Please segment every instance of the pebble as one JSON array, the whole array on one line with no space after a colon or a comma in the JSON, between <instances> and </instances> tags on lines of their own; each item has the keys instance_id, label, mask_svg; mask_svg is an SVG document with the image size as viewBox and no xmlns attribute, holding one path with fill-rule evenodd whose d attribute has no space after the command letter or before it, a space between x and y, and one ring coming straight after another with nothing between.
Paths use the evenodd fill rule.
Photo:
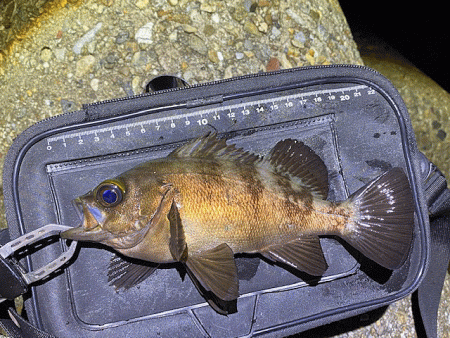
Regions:
<instances>
[{"instance_id":1,"label":"pebble","mask_svg":"<svg viewBox=\"0 0 450 338\"><path fill-rule=\"evenodd\" d=\"M138 94L141 93L142 89L140 85L141 83L141 78L138 76L134 76L136 77L133 77L131 84L134 94Z\"/></svg>"},{"instance_id":2,"label":"pebble","mask_svg":"<svg viewBox=\"0 0 450 338\"><path fill-rule=\"evenodd\" d=\"M118 59L117 55L113 52L110 52L105 58L106 63L105 66L104 64L105 68L110 69L114 68L114 65L117 63Z\"/></svg>"},{"instance_id":3,"label":"pebble","mask_svg":"<svg viewBox=\"0 0 450 338\"><path fill-rule=\"evenodd\" d=\"M218 54L216 50L213 49L208 51L208 56L209 60L215 63L219 63L220 61Z\"/></svg>"},{"instance_id":4,"label":"pebble","mask_svg":"<svg viewBox=\"0 0 450 338\"><path fill-rule=\"evenodd\" d=\"M117 43L115 44L122 44L126 42L129 38L130 35L128 31L122 31L117 34L115 42Z\"/></svg>"},{"instance_id":5,"label":"pebble","mask_svg":"<svg viewBox=\"0 0 450 338\"><path fill-rule=\"evenodd\" d=\"M94 78L90 81L90 85L91 87L94 91L98 91L99 87L99 84L100 80L96 78Z\"/></svg>"},{"instance_id":6,"label":"pebble","mask_svg":"<svg viewBox=\"0 0 450 338\"><path fill-rule=\"evenodd\" d=\"M215 13L211 15L211 21L215 23L219 23L220 22L220 18L219 14Z\"/></svg>"},{"instance_id":7,"label":"pebble","mask_svg":"<svg viewBox=\"0 0 450 338\"><path fill-rule=\"evenodd\" d=\"M259 31L255 24L249 20L244 23L244 31L253 35L257 35L256 36L260 35Z\"/></svg>"},{"instance_id":8,"label":"pebble","mask_svg":"<svg viewBox=\"0 0 450 338\"><path fill-rule=\"evenodd\" d=\"M79 59L76 64L76 68L75 77L79 78L82 77L91 71L96 61L96 58L92 55L86 55Z\"/></svg>"},{"instance_id":9,"label":"pebble","mask_svg":"<svg viewBox=\"0 0 450 338\"><path fill-rule=\"evenodd\" d=\"M147 56L144 51L139 51L135 53L132 58L132 65L138 68L141 68L145 66L148 60Z\"/></svg>"},{"instance_id":10,"label":"pebble","mask_svg":"<svg viewBox=\"0 0 450 338\"><path fill-rule=\"evenodd\" d=\"M197 32L197 28L192 26L188 24L183 24L182 27L185 32L189 33L193 33Z\"/></svg>"},{"instance_id":11,"label":"pebble","mask_svg":"<svg viewBox=\"0 0 450 338\"><path fill-rule=\"evenodd\" d=\"M142 10L143 9L149 4L149 0L138 0L137 2L136 0L135 6Z\"/></svg>"},{"instance_id":12,"label":"pebble","mask_svg":"<svg viewBox=\"0 0 450 338\"><path fill-rule=\"evenodd\" d=\"M437 133L436 136L442 141L446 138L447 134L444 130L440 129Z\"/></svg>"},{"instance_id":13,"label":"pebble","mask_svg":"<svg viewBox=\"0 0 450 338\"><path fill-rule=\"evenodd\" d=\"M206 3L202 3L200 6L200 10L206 12L210 13L214 13L216 10L216 6Z\"/></svg>"},{"instance_id":14,"label":"pebble","mask_svg":"<svg viewBox=\"0 0 450 338\"><path fill-rule=\"evenodd\" d=\"M244 43L243 48L244 46L245 50L252 50L254 49L254 45L253 45L252 41L251 41L247 39L245 41L244 39Z\"/></svg>"},{"instance_id":15,"label":"pebble","mask_svg":"<svg viewBox=\"0 0 450 338\"><path fill-rule=\"evenodd\" d=\"M44 47L41 51L40 55L40 59L44 62L49 62L52 57L52 52L50 48Z\"/></svg>"},{"instance_id":16,"label":"pebble","mask_svg":"<svg viewBox=\"0 0 450 338\"><path fill-rule=\"evenodd\" d=\"M281 32L277 27L273 26L271 32L270 38L273 40L277 39L281 34Z\"/></svg>"},{"instance_id":17,"label":"pebble","mask_svg":"<svg viewBox=\"0 0 450 338\"><path fill-rule=\"evenodd\" d=\"M153 38L152 40L153 32L153 28L154 24L153 22L149 22L140 28L139 28L135 35L135 40L139 43L145 44L149 44L153 43Z\"/></svg>"},{"instance_id":18,"label":"pebble","mask_svg":"<svg viewBox=\"0 0 450 338\"><path fill-rule=\"evenodd\" d=\"M169 4L172 6L177 6L178 4L178 0L168 0Z\"/></svg>"},{"instance_id":19,"label":"pebble","mask_svg":"<svg viewBox=\"0 0 450 338\"><path fill-rule=\"evenodd\" d=\"M177 40L178 36L177 31L174 31L170 33L168 37L169 41L174 42Z\"/></svg>"},{"instance_id":20,"label":"pebble","mask_svg":"<svg viewBox=\"0 0 450 338\"><path fill-rule=\"evenodd\" d=\"M189 38L189 46L194 50L199 53L203 55L207 55L208 52L207 47L205 43L201 38L196 35L191 35Z\"/></svg>"},{"instance_id":21,"label":"pebble","mask_svg":"<svg viewBox=\"0 0 450 338\"><path fill-rule=\"evenodd\" d=\"M310 49L306 54L305 57L307 61L308 61L310 65L315 65L315 60L314 56L315 54L314 50Z\"/></svg>"},{"instance_id":22,"label":"pebble","mask_svg":"<svg viewBox=\"0 0 450 338\"><path fill-rule=\"evenodd\" d=\"M239 52L235 52L237 53L234 55L236 55L236 59L238 59L239 60L244 58L244 53Z\"/></svg>"},{"instance_id":23,"label":"pebble","mask_svg":"<svg viewBox=\"0 0 450 338\"><path fill-rule=\"evenodd\" d=\"M102 26L102 22L99 22L90 30L85 34L74 44L73 48L73 52L78 55L81 54L82 49L84 45L92 41L97 33L100 29Z\"/></svg>"},{"instance_id":24,"label":"pebble","mask_svg":"<svg viewBox=\"0 0 450 338\"><path fill-rule=\"evenodd\" d=\"M266 71L268 72L273 71L280 70L280 66L281 66L280 62L277 58L273 57L269 59L269 61L266 66Z\"/></svg>"},{"instance_id":25,"label":"pebble","mask_svg":"<svg viewBox=\"0 0 450 338\"><path fill-rule=\"evenodd\" d=\"M260 32L267 33L268 31L268 24L265 22L263 22L259 24L258 27L257 27Z\"/></svg>"},{"instance_id":26,"label":"pebble","mask_svg":"<svg viewBox=\"0 0 450 338\"><path fill-rule=\"evenodd\" d=\"M205 25L203 32L205 35L209 37L209 36L213 35L216 31L214 27L215 26L213 26L209 24Z\"/></svg>"},{"instance_id":27,"label":"pebble","mask_svg":"<svg viewBox=\"0 0 450 338\"><path fill-rule=\"evenodd\" d=\"M64 48L56 48L54 51L54 53L56 60L60 62L63 61L64 61L65 57L66 49Z\"/></svg>"}]
</instances>

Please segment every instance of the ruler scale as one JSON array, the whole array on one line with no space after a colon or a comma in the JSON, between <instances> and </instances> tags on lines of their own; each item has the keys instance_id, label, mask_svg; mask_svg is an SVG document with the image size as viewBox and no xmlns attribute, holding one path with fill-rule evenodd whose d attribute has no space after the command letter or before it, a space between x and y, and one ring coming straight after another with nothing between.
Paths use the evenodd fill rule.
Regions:
<instances>
[{"instance_id":1,"label":"ruler scale","mask_svg":"<svg viewBox=\"0 0 450 338\"><path fill-rule=\"evenodd\" d=\"M142 120L126 123L121 123L69 133L62 134L47 138L47 151L57 150L59 146L67 147L70 140L76 139L76 142L70 142L71 146L76 145L81 146L99 142L104 138L110 138L109 142L117 138L117 142L123 141L123 137L117 137L119 132L125 137L138 137L146 134L169 131L175 131L183 132L183 128L193 128L222 123L236 124L256 114L271 117L274 123L282 122L277 114L284 115L292 113L296 110L312 108L316 105L331 103L337 104L344 103L369 95L375 94L374 90L364 84L346 87L326 89L307 92L302 92L286 95L281 94L274 97L239 103L225 104L210 108L184 108L182 112L169 110L163 113L149 114Z\"/></svg>"}]
</instances>

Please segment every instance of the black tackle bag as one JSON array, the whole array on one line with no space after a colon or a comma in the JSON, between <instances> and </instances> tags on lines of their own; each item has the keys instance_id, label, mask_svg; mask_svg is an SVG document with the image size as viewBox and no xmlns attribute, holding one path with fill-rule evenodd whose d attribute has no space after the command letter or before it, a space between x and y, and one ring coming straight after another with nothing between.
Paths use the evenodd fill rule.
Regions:
<instances>
[{"instance_id":1,"label":"black tackle bag","mask_svg":"<svg viewBox=\"0 0 450 338\"><path fill-rule=\"evenodd\" d=\"M426 335L436 337L436 314L449 257L449 194L444 176L418 150L409 115L401 97L390 82L378 73L365 67L345 65L300 68L245 76L180 88L178 80L164 86L173 88L85 105L82 110L68 113L39 122L19 135L12 145L5 160L3 186L9 233L2 232L0 238L7 252L0 256L0 298L13 320L8 320L5 309L1 325L13 337L257 337L283 337L364 313L388 305L409 295L419 288L416 299ZM257 256L240 256L236 258L239 276L240 296L237 301L237 312L224 316L215 312L198 292L189 278L184 278L176 268L159 269L135 288L117 291L108 284L107 269L114 252L105 246L79 242L76 251L58 237L58 225L78 226L80 219L71 201L102 182L148 160L164 157L182 143L212 132L247 151L264 156L278 141L289 138L302 141L319 155L328 169L329 185L328 200L343 201L364 185L393 167L402 167L410 183L415 211L413 240L406 263L396 270L387 270L366 258L344 242L329 235L320 239L329 268L321 278L311 280ZM12 309L12 299L20 294L24 296L27 321ZM23 276L51 262L53 274L39 271L28 277ZM44 227L50 224L55 225L42 241ZM37 242L27 250L28 241Z\"/></svg>"}]
</instances>

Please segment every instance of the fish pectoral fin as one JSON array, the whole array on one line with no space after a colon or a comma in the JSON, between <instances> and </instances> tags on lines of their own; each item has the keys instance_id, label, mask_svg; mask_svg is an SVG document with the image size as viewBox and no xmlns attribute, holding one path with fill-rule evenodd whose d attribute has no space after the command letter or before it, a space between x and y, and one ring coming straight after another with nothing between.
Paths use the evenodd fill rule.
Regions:
<instances>
[{"instance_id":1,"label":"fish pectoral fin","mask_svg":"<svg viewBox=\"0 0 450 338\"><path fill-rule=\"evenodd\" d=\"M186 265L189 270L189 276L195 278L194 285L197 280L206 291L210 291L221 300L230 301L237 299L239 295L239 283L236 265L234 259L234 254L230 247L224 243L210 250L189 256L186 262Z\"/></svg>"},{"instance_id":2,"label":"fish pectoral fin","mask_svg":"<svg viewBox=\"0 0 450 338\"><path fill-rule=\"evenodd\" d=\"M173 258L177 261L185 262L187 258L187 247L184 230L179 212L175 200L172 200L172 204L167 217L169 221L170 227L170 231L169 248Z\"/></svg>"},{"instance_id":3,"label":"fish pectoral fin","mask_svg":"<svg viewBox=\"0 0 450 338\"><path fill-rule=\"evenodd\" d=\"M321 276L326 270L328 266L325 259L318 236L303 236L300 238L282 245L271 246L261 252L263 256L273 261L283 263L314 276Z\"/></svg>"},{"instance_id":4,"label":"fish pectoral fin","mask_svg":"<svg viewBox=\"0 0 450 338\"><path fill-rule=\"evenodd\" d=\"M147 264L143 262L143 264L134 263L130 261L121 258L120 256L114 255L111 259L108 269L107 276L108 274L108 284L115 287L117 290L122 288L126 290L141 283L142 282L155 272L159 265L157 264Z\"/></svg>"}]
</instances>

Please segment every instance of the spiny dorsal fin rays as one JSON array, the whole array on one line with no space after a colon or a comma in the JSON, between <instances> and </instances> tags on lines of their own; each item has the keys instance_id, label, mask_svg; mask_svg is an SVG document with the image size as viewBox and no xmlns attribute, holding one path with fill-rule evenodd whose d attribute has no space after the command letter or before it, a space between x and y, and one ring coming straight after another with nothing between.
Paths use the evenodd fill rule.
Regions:
<instances>
[{"instance_id":1,"label":"spiny dorsal fin rays","mask_svg":"<svg viewBox=\"0 0 450 338\"><path fill-rule=\"evenodd\" d=\"M261 157L246 151L241 148L237 148L234 144L227 145L225 139L218 139L216 133L210 133L202 137L190 141L184 145L176 149L167 156L170 157L176 157L180 158L187 157L202 158L217 159L233 161L245 164L254 164L259 161L261 161Z\"/></svg>"},{"instance_id":2,"label":"spiny dorsal fin rays","mask_svg":"<svg viewBox=\"0 0 450 338\"><path fill-rule=\"evenodd\" d=\"M266 160L270 165L274 167L275 171L280 174L287 173L300 180L299 184L308 189L322 199L326 199L328 192L328 172L326 166L318 155L310 148L300 141L291 139L287 139L277 143L267 156Z\"/></svg>"},{"instance_id":3,"label":"spiny dorsal fin rays","mask_svg":"<svg viewBox=\"0 0 450 338\"><path fill-rule=\"evenodd\" d=\"M310 148L302 142L292 139L288 139L278 142L265 159L260 156L254 154L237 147L233 144L227 145L225 139L218 139L216 133L210 133L202 137L190 141L184 145L174 150L168 157L173 157L184 158L189 157L214 159L232 161L242 164L260 166L266 164L270 165L268 170L272 170L281 175L288 174L295 178L296 183L303 187L308 189L319 198L326 199L328 192L328 174L326 166L318 155Z\"/></svg>"}]
</instances>

